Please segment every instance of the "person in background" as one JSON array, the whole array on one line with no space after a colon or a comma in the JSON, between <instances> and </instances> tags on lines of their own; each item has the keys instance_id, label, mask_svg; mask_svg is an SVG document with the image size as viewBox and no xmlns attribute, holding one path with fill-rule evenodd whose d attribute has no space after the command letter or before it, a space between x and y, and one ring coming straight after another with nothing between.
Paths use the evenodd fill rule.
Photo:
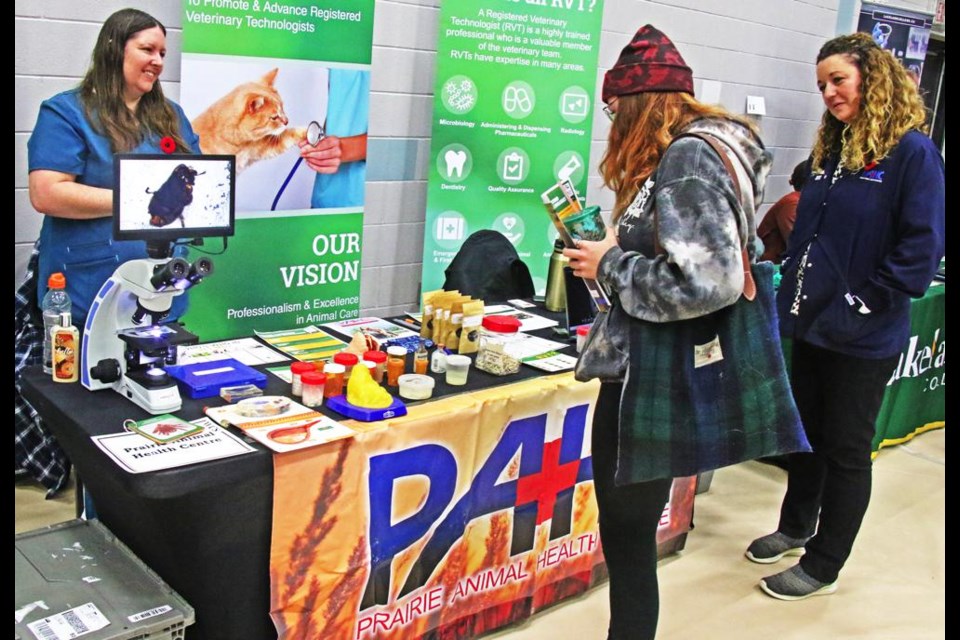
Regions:
<instances>
[{"instance_id":1,"label":"person in background","mask_svg":"<svg viewBox=\"0 0 960 640\"><path fill-rule=\"evenodd\" d=\"M165 97L159 81L166 53L166 29L159 21L143 11L131 8L117 11L105 20L95 45L90 66L78 87L58 94L42 103L35 127L28 143L29 197L34 208L44 216L39 242L38 304L46 292L49 274L63 271L73 307L74 324L81 329L96 292L122 262L147 256L144 241L112 241L114 154L122 152L161 153L160 139L169 138L175 145L175 153L193 153L199 150L198 139L180 106Z\"/></svg>"},{"instance_id":2,"label":"person in background","mask_svg":"<svg viewBox=\"0 0 960 640\"><path fill-rule=\"evenodd\" d=\"M616 196L612 214L614 226L600 242L580 241L578 248L564 250L575 275L599 280L613 296L614 307L579 357L584 362L606 361L627 342L632 321L668 323L705 315L731 305L740 297L744 284L741 243L754 253L755 213L752 202L759 201L772 160L751 124L719 107L695 100L692 72L670 39L652 25L641 27L604 78L602 97L612 121L607 148L600 165L601 176ZM610 577L609 640L648 640L655 637L659 612L656 531L673 482L669 477L618 486L614 474L620 460L650 453L617 447L621 397L650 391L625 382L627 361L618 372L603 377L592 426L592 457L601 541ZM706 141L697 137L673 138L692 131L712 134L729 148L734 164L740 164L749 180L742 179L749 204L741 207L723 161ZM654 212L663 254L654 249Z\"/></svg>"},{"instance_id":3,"label":"person in background","mask_svg":"<svg viewBox=\"0 0 960 640\"><path fill-rule=\"evenodd\" d=\"M773 262L779 264L795 222L797 204L799 200L800 193L809 173L809 160L804 160L796 165L789 180L790 185L795 189L778 200L764 216L757 228L757 235L763 243L764 250L759 259Z\"/></svg>"},{"instance_id":4,"label":"person in background","mask_svg":"<svg viewBox=\"0 0 960 640\"><path fill-rule=\"evenodd\" d=\"M786 556L802 556L795 566L760 580L760 588L775 599L794 600L835 592L839 574L848 559L871 497L872 441L887 382L910 335L910 299L924 295L944 253L945 186L943 157L924 132L925 111L915 84L899 61L862 32L828 40L817 53L816 80L826 108L811 156L812 175L801 192L796 221L781 267L782 279L777 298L781 335L792 340L792 389L813 452L788 456L788 482L776 531L751 542L745 556L757 563L774 563Z\"/></svg>"},{"instance_id":5,"label":"person in background","mask_svg":"<svg viewBox=\"0 0 960 640\"><path fill-rule=\"evenodd\" d=\"M41 362L42 326L39 310L51 273L60 271L66 276L67 291L71 299L73 324L82 331L90 306L98 290L122 262L147 257L144 241L112 241L114 154L120 152L161 153L161 139L168 139L179 154L199 151L198 140L180 106L164 97L159 81L166 52L166 30L158 20L137 9L122 9L109 16L100 30L89 67L79 86L43 101L28 147L29 194L32 206L44 216L40 235L15 301L16 354L15 367L15 453L17 469L25 469L54 494L66 484L70 464L31 406L20 395L19 378L24 367ZM183 311L186 296L177 296L169 317L173 318Z\"/></svg>"}]
</instances>

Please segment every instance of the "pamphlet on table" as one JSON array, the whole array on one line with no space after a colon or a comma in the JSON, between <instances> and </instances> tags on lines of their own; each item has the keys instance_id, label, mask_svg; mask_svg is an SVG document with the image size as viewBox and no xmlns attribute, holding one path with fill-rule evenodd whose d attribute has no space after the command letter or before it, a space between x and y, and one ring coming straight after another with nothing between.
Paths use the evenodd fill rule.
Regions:
<instances>
[{"instance_id":1,"label":"pamphlet on table","mask_svg":"<svg viewBox=\"0 0 960 640\"><path fill-rule=\"evenodd\" d=\"M310 325L302 328L269 332L256 332L257 336L275 348L296 359L307 362L321 361L329 361L337 353L346 347L346 343L332 336L314 325Z\"/></svg>"},{"instance_id":2,"label":"pamphlet on table","mask_svg":"<svg viewBox=\"0 0 960 640\"><path fill-rule=\"evenodd\" d=\"M286 361L290 359L286 356L252 338L242 338L194 345L178 345L177 364L181 365L192 364L227 358L231 358L249 366L255 366Z\"/></svg>"}]
</instances>

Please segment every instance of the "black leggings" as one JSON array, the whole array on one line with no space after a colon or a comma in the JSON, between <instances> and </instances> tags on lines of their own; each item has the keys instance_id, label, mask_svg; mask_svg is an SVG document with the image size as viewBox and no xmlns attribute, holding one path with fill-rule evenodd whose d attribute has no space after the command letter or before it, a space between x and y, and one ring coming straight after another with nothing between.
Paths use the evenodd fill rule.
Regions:
<instances>
[{"instance_id":1,"label":"black leggings","mask_svg":"<svg viewBox=\"0 0 960 640\"><path fill-rule=\"evenodd\" d=\"M656 531L672 485L672 478L620 486L615 485L614 472L616 467L619 406L622 386L618 384L602 384L593 420L592 447L594 479L599 511L599 525L601 542L610 578L610 619L608 640L651 640L655 637L659 610Z\"/></svg>"}]
</instances>

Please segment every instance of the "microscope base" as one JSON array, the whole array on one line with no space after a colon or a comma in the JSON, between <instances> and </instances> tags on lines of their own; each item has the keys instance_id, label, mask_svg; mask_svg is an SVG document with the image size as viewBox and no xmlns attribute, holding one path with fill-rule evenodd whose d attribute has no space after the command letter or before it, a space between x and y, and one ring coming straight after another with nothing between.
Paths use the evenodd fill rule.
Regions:
<instances>
[{"instance_id":1,"label":"microscope base","mask_svg":"<svg viewBox=\"0 0 960 640\"><path fill-rule=\"evenodd\" d=\"M148 388L139 384L125 374L122 379L113 385L116 391L151 414L158 415L177 411L181 408L182 402L178 387L175 382L163 387L152 386Z\"/></svg>"}]
</instances>

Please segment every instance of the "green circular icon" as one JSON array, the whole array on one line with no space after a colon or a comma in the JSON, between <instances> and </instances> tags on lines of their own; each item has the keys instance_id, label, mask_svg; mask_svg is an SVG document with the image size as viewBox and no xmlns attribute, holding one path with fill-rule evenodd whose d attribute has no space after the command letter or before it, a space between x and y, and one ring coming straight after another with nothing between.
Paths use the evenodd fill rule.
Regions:
<instances>
[{"instance_id":1,"label":"green circular icon","mask_svg":"<svg viewBox=\"0 0 960 640\"><path fill-rule=\"evenodd\" d=\"M466 218L458 212L453 210L449 210L441 213L433 222L433 236L438 246L447 249L458 249L468 234L468 226Z\"/></svg>"},{"instance_id":2,"label":"green circular icon","mask_svg":"<svg viewBox=\"0 0 960 640\"><path fill-rule=\"evenodd\" d=\"M514 146L503 151L498 158L497 163L497 174L503 182L512 185L518 184L522 182L527 178L530 168L530 159L526 152Z\"/></svg>"},{"instance_id":3,"label":"green circular icon","mask_svg":"<svg viewBox=\"0 0 960 640\"><path fill-rule=\"evenodd\" d=\"M498 231L503 234L515 247L521 242L524 236L525 227L524 222L521 216L512 212L504 212L495 219L492 225L492 229Z\"/></svg>"},{"instance_id":4,"label":"green circular icon","mask_svg":"<svg viewBox=\"0 0 960 640\"><path fill-rule=\"evenodd\" d=\"M469 77L462 75L458 75L450 78L444 83L441 92L441 99L444 107L454 114L465 114L472 110L477 103L478 93L475 83Z\"/></svg>"},{"instance_id":5,"label":"green circular icon","mask_svg":"<svg viewBox=\"0 0 960 640\"><path fill-rule=\"evenodd\" d=\"M559 181L568 180L575 185L579 184L584 176L586 169L582 156L574 151L566 151L559 154L555 160L553 166L553 172Z\"/></svg>"},{"instance_id":6,"label":"green circular icon","mask_svg":"<svg viewBox=\"0 0 960 640\"><path fill-rule=\"evenodd\" d=\"M442 179L448 182L459 183L466 179L472 170L472 156L463 144L453 143L442 148L436 158L436 165L438 173Z\"/></svg>"},{"instance_id":7,"label":"green circular icon","mask_svg":"<svg viewBox=\"0 0 960 640\"><path fill-rule=\"evenodd\" d=\"M506 86L501 96L501 102L504 112L510 117L514 119L522 119L528 116L534 110L536 99L533 87L527 83L522 81L514 81Z\"/></svg>"},{"instance_id":8,"label":"green circular icon","mask_svg":"<svg viewBox=\"0 0 960 640\"><path fill-rule=\"evenodd\" d=\"M584 121L588 116L590 112L590 94L583 88L579 86L570 86L561 93L559 106L559 110L562 118L569 123L579 123Z\"/></svg>"}]
</instances>

